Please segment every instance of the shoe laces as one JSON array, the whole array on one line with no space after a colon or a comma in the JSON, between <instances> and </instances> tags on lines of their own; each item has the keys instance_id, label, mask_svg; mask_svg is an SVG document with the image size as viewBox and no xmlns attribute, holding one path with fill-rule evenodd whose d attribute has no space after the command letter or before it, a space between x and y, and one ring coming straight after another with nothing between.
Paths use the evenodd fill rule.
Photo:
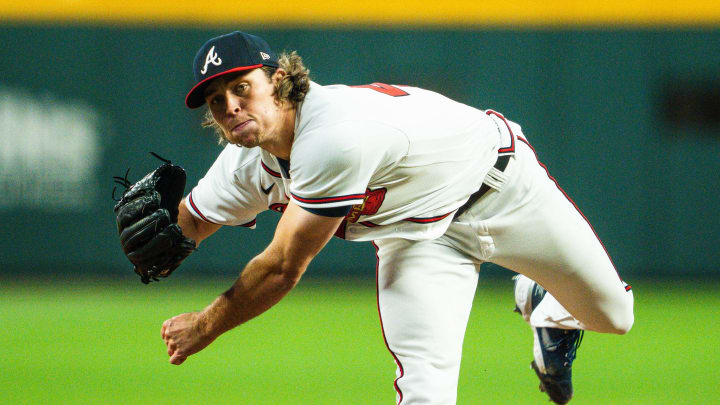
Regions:
<instances>
[{"instance_id":1,"label":"shoe laces","mask_svg":"<svg viewBox=\"0 0 720 405\"><path fill-rule=\"evenodd\" d=\"M566 334L554 344L547 347L548 351L555 351L562 348L565 353L566 362L562 366L568 366L572 364L577 355L577 351L580 346L584 336L584 330L579 330L579 334L577 330L576 330Z\"/></svg>"}]
</instances>

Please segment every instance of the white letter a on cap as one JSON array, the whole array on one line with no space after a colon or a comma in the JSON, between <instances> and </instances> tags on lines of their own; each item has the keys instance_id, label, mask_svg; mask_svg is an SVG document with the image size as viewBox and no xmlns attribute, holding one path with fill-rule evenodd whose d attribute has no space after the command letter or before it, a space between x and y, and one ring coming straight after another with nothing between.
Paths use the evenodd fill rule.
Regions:
<instances>
[{"instance_id":1,"label":"white letter a on cap","mask_svg":"<svg viewBox=\"0 0 720 405\"><path fill-rule=\"evenodd\" d=\"M214 47L211 47L206 57L205 63L203 69L201 70L201 74L205 74L207 71L208 64L211 63L216 66L218 66L222 63L222 59L218 58L218 54L214 52L216 46L212 46Z\"/></svg>"}]
</instances>

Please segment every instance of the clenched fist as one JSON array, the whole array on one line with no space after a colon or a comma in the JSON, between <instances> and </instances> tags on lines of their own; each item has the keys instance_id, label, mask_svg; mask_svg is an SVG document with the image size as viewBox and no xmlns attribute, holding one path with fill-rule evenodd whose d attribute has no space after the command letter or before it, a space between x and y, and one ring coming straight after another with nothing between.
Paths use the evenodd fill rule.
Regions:
<instances>
[{"instance_id":1,"label":"clenched fist","mask_svg":"<svg viewBox=\"0 0 720 405\"><path fill-rule=\"evenodd\" d=\"M200 351L214 341L217 336L212 336L205 332L205 326L199 312L191 312L178 315L165 321L162 326L161 333L163 339L168 349L169 361L172 364L179 365L183 363L187 357Z\"/></svg>"}]
</instances>

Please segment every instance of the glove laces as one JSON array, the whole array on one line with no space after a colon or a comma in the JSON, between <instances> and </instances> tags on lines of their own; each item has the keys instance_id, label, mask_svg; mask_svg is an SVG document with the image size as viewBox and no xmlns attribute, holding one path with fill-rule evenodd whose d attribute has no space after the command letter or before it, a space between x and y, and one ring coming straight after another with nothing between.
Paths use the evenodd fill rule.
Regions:
<instances>
[{"instance_id":1,"label":"glove laces","mask_svg":"<svg viewBox=\"0 0 720 405\"><path fill-rule=\"evenodd\" d=\"M113 176L114 183L124 187L124 191L127 191L132 184L128 179L130 168L128 168L124 176L124 177L117 176ZM171 164L170 160L166 159L151 151L149 153L156 158L162 161L167 164ZM112 199L116 202L121 201L115 197L115 193L117 189L117 186L114 186L112 192Z\"/></svg>"}]
</instances>

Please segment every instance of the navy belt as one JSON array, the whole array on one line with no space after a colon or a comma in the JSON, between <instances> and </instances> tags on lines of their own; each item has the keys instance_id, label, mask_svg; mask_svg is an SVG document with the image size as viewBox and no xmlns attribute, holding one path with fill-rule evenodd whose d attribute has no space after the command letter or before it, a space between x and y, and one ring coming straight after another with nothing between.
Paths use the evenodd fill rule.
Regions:
<instances>
[{"instance_id":1,"label":"navy belt","mask_svg":"<svg viewBox=\"0 0 720 405\"><path fill-rule=\"evenodd\" d=\"M483 183L480 188L469 197L468 201L457 210L454 216L456 218L460 216L476 202L486 194L491 188L488 184ZM503 155L498 157L498 158L494 165L494 168L502 172L506 169L510 159L512 155Z\"/></svg>"}]
</instances>

